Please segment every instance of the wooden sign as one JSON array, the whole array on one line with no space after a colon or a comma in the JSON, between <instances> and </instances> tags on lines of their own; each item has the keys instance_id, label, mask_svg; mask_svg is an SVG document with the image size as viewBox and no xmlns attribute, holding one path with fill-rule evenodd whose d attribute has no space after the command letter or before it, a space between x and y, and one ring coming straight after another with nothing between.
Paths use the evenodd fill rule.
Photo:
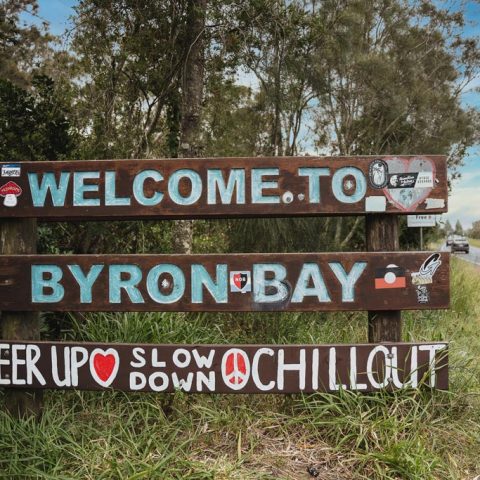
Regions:
<instances>
[{"instance_id":1,"label":"wooden sign","mask_svg":"<svg viewBox=\"0 0 480 480\"><path fill-rule=\"evenodd\" d=\"M353 253L185 255L38 255L0 256L0 310L9 311L286 311L380 310L449 308L449 253L413 252L391 253L357 252Z\"/></svg>"},{"instance_id":2,"label":"wooden sign","mask_svg":"<svg viewBox=\"0 0 480 480\"><path fill-rule=\"evenodd\" d=\"M338 345L183 345L60 343L18 341L0 341L0 387L24 388L98 390L111 389L124 391L171 392L178 390L194 393L286 393L347 390L370 391L385 389L416 388L422 385L439 389L448 389L448 345L444 343L417 343Z\"/></svg>"},{"instance_id":3,"label":"wooden sign","mask_svg":"<svg viewBox=\"0 0 480 480\"><path fill-rule=\"evenodd\" d=\"M447 212L447 177L445 156L419 156L349 157L273 157L140 160L111 160L36 162L25 162L13 164L0 164L0 217L34 217L56 220L95 219L185 218L278 216L363 215L367 213L382 213L403 214L415 212L438 213Z\"/></svg>"}]
</instances>

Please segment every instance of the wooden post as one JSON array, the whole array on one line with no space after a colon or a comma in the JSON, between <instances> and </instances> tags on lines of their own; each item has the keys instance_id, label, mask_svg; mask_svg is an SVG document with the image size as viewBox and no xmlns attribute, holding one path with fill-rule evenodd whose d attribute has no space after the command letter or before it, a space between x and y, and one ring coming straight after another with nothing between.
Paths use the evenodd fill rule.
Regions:
<instances>
[{"instance_id":1,"label":"wooden post","mask_svg":"<svg viewBox=\"0 0 480 480\"><path fill-rule=\"evenodd\" d=\"M366 216L366 241L367 251L395 251L399 250L398 218L396 215L373 214ZM401 341L402 333L402 326L401 311L368 311L368 340L370 343L389 342L397 342Z\"/></svg>"},{"instance_id":2,"label":"wooden post","mask_svg":"<svg viewBox=\"0 0 480 480\"><path fill-rule=\"evenodd\" d=\"M37 230L37 219L14 219L2 219L0 223L0 254L36 254ZM8 340L38 340L40 336L40 324L37 312L13 312L3 311L1 315L1 338ZM29 414L39 415L42 405L42 391L6 389L5 394L5 404L7 409L12 414L20 417ZM25 288L19 284L18 288Z\"/></svg>"}]
</instances>

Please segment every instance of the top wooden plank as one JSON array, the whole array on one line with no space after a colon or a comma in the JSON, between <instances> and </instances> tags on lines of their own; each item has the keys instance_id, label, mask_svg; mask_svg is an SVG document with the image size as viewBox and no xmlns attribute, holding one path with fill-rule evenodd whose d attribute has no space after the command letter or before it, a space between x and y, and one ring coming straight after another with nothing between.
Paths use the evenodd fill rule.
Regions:
<instances>
[{"instance_id":1,"label":"top wooden plank","mask_svg":"<svg viewBox=\"0 0 480 480\"><path fill-rule=\"evenodd\" d=\"M0 217L9 218L34 217L53 220L108 219L125 219L154 218L158 219L280 216L364 215L370 213L402 214L415 213L441 213L447 211L447 179L446 160L445 156L419 155L415 156L328 157L277 157L133 160L104 160L6 163L0 165Z\"/></svg>"}]
</instances>

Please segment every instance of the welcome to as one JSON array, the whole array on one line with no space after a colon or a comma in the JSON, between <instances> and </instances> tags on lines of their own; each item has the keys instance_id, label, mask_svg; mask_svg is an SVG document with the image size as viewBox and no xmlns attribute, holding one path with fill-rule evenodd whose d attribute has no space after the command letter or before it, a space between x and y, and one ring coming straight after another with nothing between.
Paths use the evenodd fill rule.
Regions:
<instances>
[{"instance_id":1,"label":"welcome to","mask_svg":"<svg viewBox=\"0 0 480 480\"><path fill-rule=\"evenodd\" d=\"M117 171L94 171L61 172L58 180L54 172L39 173L29 172L28 179L32 200L34 207L44 207L48 198L53 206L61 207L68 203L67 194L70 184L72 193L71 205L81 207L94 207L105 206L130 206L132 202L132 194L135 202L143 206L156 206L164 200L165 193L174 204L186 206L197 203L206 188L206 203L210 205L220 204L245 204L247 200L246 177L250 175L250 200L252 204L279 204L282 200L281 196L264 192L269 189L279 189L280 168L236 168L225 170L207 169L206 180L194 169L180 169L172 172L167 180L159 170L149 169L139 171L133 178L129 187L131 194L126 196L117 196ZM359 202L366 195L367 185L365 175L360 169L353 167L343 167L335 171L331 179L331 188L333 195L338 202L349 204ZM320 178L332 176L330 168L324 167L300 167L297 171L297 176L306 178L308 185L308 193L307 204L321 204ZM346 194L343 188L345 177L354 177L353 189ZM145 187L146 182L164 184L146 194ZM186 180L190 183L189 193L185 193L179 185ZM104 184L103 198L100 197L100 183ZM226 180L225 173L229 173Z\"/></svg>"}]
</instances>

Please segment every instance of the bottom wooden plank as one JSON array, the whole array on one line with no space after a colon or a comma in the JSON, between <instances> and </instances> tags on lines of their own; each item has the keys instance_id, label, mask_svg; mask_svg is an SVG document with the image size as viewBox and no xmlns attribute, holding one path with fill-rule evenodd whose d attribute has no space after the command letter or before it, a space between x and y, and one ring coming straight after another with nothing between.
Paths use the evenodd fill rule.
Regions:
<instances>
[{"instance_id":1,"label":"bottom wooden plank","mask_svg":"<svg viewBox=\"0 0 480 480\"><path fill-rule=\"evenodd\" d=\"M416 388L421 385L444 390L448 389L448 343L396 343L345 345L207 345L100 344L86 343L0 341L0 386L8 388L25 388L134 391L151 392L173 392L178 389L193 393L287 393L325 391L344 389L369 392L382 389Z\"/></svg>"}]
</instances>

